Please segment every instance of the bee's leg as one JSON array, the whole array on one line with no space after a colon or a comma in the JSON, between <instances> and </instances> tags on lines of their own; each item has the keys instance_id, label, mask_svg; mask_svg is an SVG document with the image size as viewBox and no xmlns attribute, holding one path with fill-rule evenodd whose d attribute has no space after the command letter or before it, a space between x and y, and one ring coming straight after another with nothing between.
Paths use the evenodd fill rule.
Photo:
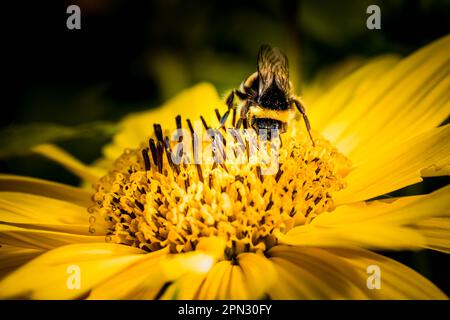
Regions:
<instances>
[{"instance_id":1,"label":"bee's leg","mask_svg":"<svg viewBox=\"0 0 450 320\"><path fill-rule=\"evenodd\" d=\"M308 132L310 138L312 142L312 145L315 146L315 144L311 134L311 129L309 121L304 107L300 100L298 98L294 98L290 101L295 104L296 107L302 115Z\"/></svg>"},{"instance_id":2,"label":"bee's leg","mask_svg":"<svg viewBox=\"0 0 450 320\"><path fill-rule=\"evenodd\" d=\"M233 89L227 97L226 100L226 104L229 110L230 109L233 107L233 106L235 94L236 89L234 89L234 91Z\"/></svg>"},{"instance_id":3,"label":"bee's leg","mask_svg":"<svg viewBox=\"0 0 450 320\"><path fill-rule=\"evenodd\" d=\"M249 108L249 101L247 100L242 106L240 110L240 117L237 124L236 128L239 129L242 123L244 129L248 129L248 125L249 125L247 117L247 113Z\"/></svg>"},{"instance_id":4,"label":"bee's leg","mask_svg":"<svg viewBox=\"0 0 450 320\"><path fill-rule=\"evenodd\" d=\"M238 129L240 128L243 122L244 118L239 118L239 120L238 120L236 125L235 128Z\"/></svg>"},{"instance_id":5,"label":"bee's leg","mask_svg":"<svg viewBox=\"0 0 450 320\"><path fill-rule=\"evenodd\" d=\"M227 112L220 118L220 128L223 128L225 124L226 120L227 120L231 109L233 112L233 116L232 125L235 126L236 118L236 110L235 99L236 95L239 99L244 99L247 97L246 93L241 92L237 89L233 89L226 98L226 104L228 108Z\"/></svg>"}]
</instances>

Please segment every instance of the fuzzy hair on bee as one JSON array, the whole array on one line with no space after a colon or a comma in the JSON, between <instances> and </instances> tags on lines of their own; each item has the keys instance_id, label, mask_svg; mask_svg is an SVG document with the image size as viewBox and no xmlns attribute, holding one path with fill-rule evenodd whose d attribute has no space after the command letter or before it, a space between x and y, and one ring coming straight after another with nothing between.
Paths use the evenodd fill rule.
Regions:
<instances>
[{"instance_id":1,"label":"fuzzy hair on bee","mask_svg":"<svg viewBox=\"0 0 450 320\"><path fill-rule=\"evenodd\" d=\"M295 108L299 111L303 117L306 128L313 145L314 141L312 137L310 124L302 101L292 93L293 91L292 84L289 80L289 73L288 60L285 54L278 48L272 47L268 45L262 45L259 50L257 58L257 71L252 74L243 81L238 89L234 89L226 98L226 102L228 109L219 121L223 127L231 112L233 113L233 126L239 129L242 125L245 128L252 128L258 132L262 129L269 131L273 130L278 130L285 132L289 123L294 116ZM236 116L238 113L239 117L236 124ZM236 104L237 99L240 103Z\"/></svg>"}]
</instances>

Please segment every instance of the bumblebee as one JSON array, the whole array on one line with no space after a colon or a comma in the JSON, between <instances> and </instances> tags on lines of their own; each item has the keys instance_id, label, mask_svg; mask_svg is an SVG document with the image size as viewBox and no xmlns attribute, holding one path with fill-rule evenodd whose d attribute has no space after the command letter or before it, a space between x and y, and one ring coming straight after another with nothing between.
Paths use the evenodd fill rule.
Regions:
<instances>
[{"instance_id":1,"label":"bumblebee","mask_svg":"<svg viewBox=\"0 0 450 320\"><path fill-rule=\"evenodd\" d=\"M308 133L313 145L314 141L311 134L310 124L305 109L301 100L292 93L292 84L289 80L288 60L285 54L278 48L273 48L268 45L263 45L259 50L257 61L257 70L244 81L240 85L239 89L235 89L227 96L226 101L228 109L219 121L223 127L231 112L233 112L233 125L238 129L242 126L245 128L251 127L257 132L262 129L266 129L270 139L271 130L280 130L281 133L286 132L289 121L295 116L295 108L300 112L304 120ZM235 103L236 97L240 100L240 104L236 106ZM237 112L239 114L239 118L236 124L235 121Z\"/></svg>"}]
</instances>

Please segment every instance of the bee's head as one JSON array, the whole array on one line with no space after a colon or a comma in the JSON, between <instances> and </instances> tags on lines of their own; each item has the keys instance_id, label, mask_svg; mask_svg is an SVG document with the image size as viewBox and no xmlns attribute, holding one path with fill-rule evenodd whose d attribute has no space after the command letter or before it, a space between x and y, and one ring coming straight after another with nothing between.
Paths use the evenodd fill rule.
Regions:
<instances>
[{"instance_id":1,"label":"bee's head","mask_svg":"<svg viewBox=\"0 0 450 320\"><path fill-rule=\"evenodd\" d=\"M276 131L278 131L278 135L279 134L286 132L286 123L285 123L281 121L269 118L253 118L251 124L252 128L259 134L261 133L261 130L264 130L264 133L267 134L267 138L270 140L272 139L272 135Z\"/></svg>"}]
</instances>

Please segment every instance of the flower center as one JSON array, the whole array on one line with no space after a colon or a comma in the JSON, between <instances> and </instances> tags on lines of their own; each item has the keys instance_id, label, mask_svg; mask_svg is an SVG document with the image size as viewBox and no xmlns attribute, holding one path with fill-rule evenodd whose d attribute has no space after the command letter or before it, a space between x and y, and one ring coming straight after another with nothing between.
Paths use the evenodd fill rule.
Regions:
<instances>
[{"instance_id":1,"label":"flower center","mask_svg":"<svg viewBox=\"0 0 450 320\"><path fill-rule=\"evenodd\" d=\"M181 151L167 137L163 138L161 126L155 125L156 141L152 139L137 149L127 150L116 160L110 172L95 185L94 204L90 209L98 212L112 224L106 241L139 247L150 252L169 246L171 252L185 252L194 250L201 237L218 236L226 240L225 257L232 259L241 252L266 251L277 243L276 232L284 233L296 226L308 223L322 212L333 210L333 194L346 186L343 178L350 165L349 161L325 139L315 134L315 147L303 131L296 134L284 133L281 147L276 150L277 170L265 175L261 162L250 160L249 154L250 144L244 142L240 146L249 161L214 161L206 163L187 161L197 157L192 150L182 150L182 160L178 165L171 155L171 149ZM215 151L222 146L222 159L237 159L236 152L239 148L223 148L230 145L238 146L245 138L231 138L222 130L216 130L223 139L222 144L216 144ZM267 168L268 160L264 156L262 162ZM177 117L178 129L181 120ZM270 160L275 160L273 151ZM192 124L188 121L192 133Z\"/></svg>"}]
</instances>

